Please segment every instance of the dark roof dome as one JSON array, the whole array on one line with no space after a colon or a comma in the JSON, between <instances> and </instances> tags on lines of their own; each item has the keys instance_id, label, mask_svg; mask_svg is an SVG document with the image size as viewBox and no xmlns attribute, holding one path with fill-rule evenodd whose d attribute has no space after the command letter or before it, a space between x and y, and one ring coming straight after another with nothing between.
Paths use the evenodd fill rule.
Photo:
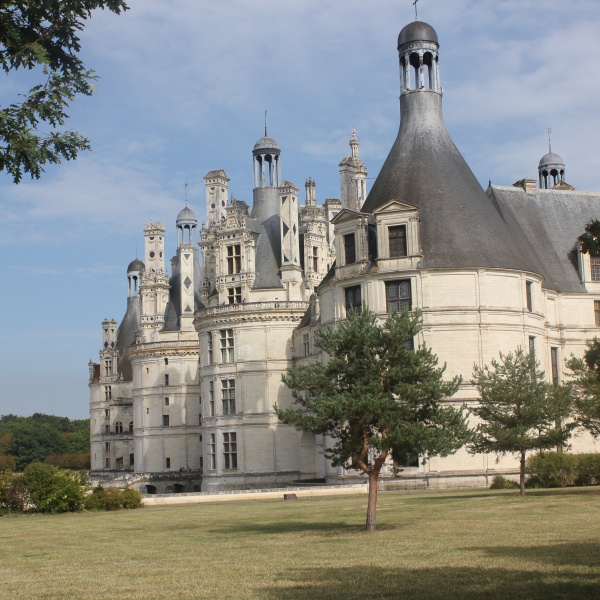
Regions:
<instances>
[{"instance_id":1,"label":"dark roof dome","mask_svg":"<svg viewBox=\"0 0 600 600\"><path fill-rule=\"evenodd\" d=\"M195 213L188 207L187 206L182 210L181 210L177 217L177 221L197 221Z\"/></svg>"},{"instance_id":2,"label":"dark roof dome","mask_svg":"<svg viewBox=\"0 0 600 600\"><path fill-rule=\"evenodd\" d=\"M403 28L400 33L398 39L398 48L402 45L409 42L420 41L434 42L434 43L439 44L437 35L433 27L421 21L414 21Z\"/></svg>"},{"instance_id":3,"label":"dark roof dome","mask_svg":"<svg viewBox=\"0 0 600 600\"><path fill-rule=\"evenodd\" d=\"M135 260L130 263L127 269L127 272L141 271L144 270L145 266L143 262L137 258Z\"/></svg>"},{"instance_id":4,"label":"dark roof dome","mask_svg":"<svg viewBox=\"0 0 600 600\"><path fill-rule=\"evenodd\" d=\"M268 149L275 149L279 150L279 146L272 138L265 136L258 141L255 145L253 150Z\"/></svg>"},{"instance_id":5,"label":"dark roof dome","mask_svg":"<svg viewBox=\"0 0 600 600\"><path fill-rule=\"evenodd\" d=\"M564 162L562 158L558 155L551 152L542 157L539 163L539 167L548 166L553 165L551 166L559 165L564 166Z\"/></svg>"}]
</instances>

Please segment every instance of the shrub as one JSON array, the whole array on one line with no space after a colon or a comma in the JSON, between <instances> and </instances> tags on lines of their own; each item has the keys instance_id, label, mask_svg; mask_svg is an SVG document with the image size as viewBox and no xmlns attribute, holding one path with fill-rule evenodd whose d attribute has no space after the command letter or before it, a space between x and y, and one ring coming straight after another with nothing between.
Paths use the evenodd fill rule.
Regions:
<instances>
[{"instance_id":1,"label":"shrub","mask_svg":"<svg viewBox=\"0 0 600 600\"><path fill-rule=\"evenodd\" d=\"M578 463L575 483L578 485L591 485L600 484L600 454L582 454L576 456Z\"/></svg>"},{"instance_id":2,"label":"shrub","mask_svg":"<svg viewBox=\"0 0 600 600\"><path fill-rule=\"evenodd\" d=\"M54 466L38 463L32 463L26 467L23 478L29 497L29 510L36 512L64 512L78 510L83 506L84 498L83 486L87 483L87 474L83 471L76 473L66 470L61 470Z\"/></svg>"},{"instance_id":3,"label":"shrub","mask_svg":"<svg viewBox=\"0 0 600 600\"><path fill-rule=\"evenodd\" d=\"M504 476L500 475L496 475L493 479L490 489L519 489L519 484L511 480L507 480Z\"/></svg>"},{"instance_id":4,"label":"shrub","mask_svg":"<svg viewBox=\"0 0 600 600\"><path fill-rule=\"evenodd\" d=\"M101 486L97 486L92 493L85 498L84 507L88 510L109 510L107 511L120 510L121 508L132 509L142 506L142 497L140 493L132 489L128 489L123 491L110 489L106 490Z\"/></svg>"},{"instance_id":5,"label":"shrub","mask_svg":"<svg viewBox=\"0 0 600 600\"><path fill-rule=\"evenodd\" d=\"M23 475L4 474L0 476L0 509L6 511L23 512L29 501L29 496L23 480Z\"/></svg>"},{"instance_id":6,"label":"shrub","mask_svg":"<svg viewBox=\"0 0 600 600\"><path fill-rule=\"evenodd\" d=\"M571 454L552 452L545 453L532 456L527 460L527 472L530 476L539 479L544 488L553 487L565 487L574 483L577 473L578 457Z\"/></svg>"},{"instance_id":7,"label":"shrub","mask_svg":"<svg viewBox=\"0 0 600 600\"><path fill-rule=\"evenodd\" d=\"M528 489L542 489L543 487L542 482L536 477L530 477L525 483L525 487Z\"/></svg>"},{"instance_id":8,"label":"shrub","mask_svg":"<svg viewBox=\"0 0 600 600\"><path fill-rule=\"evenodd\" d=\"M4 455L0 457L0 472L13 472L16 468L15 462L11 455Z\"/></svg>"}]
</instances>

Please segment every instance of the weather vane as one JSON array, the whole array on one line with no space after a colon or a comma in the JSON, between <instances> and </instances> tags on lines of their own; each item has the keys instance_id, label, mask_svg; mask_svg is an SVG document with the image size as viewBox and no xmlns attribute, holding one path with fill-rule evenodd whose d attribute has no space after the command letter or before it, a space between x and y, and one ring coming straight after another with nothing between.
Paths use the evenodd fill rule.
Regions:
<instances>
[{"instance_id":1,"label":"weather vane","mask_svg":"<svg viewBox=\"0 0 600 600\"><path fill-rule=\"evenodd\" d=\"M413 4L415 8L415 21L419 20L418 19L417 6L417 4L419 0L414 0Z\"/></svg>"},{"instance_id":2,"label":"weather vane","mask_svg":"<svg viewBox=\"0 0 600 600\"><path fill-rule=\"evenodd\" d=\"M267 110L265 110L265 137L267 137Z\"/></svg>"},{"instance_id":3,"label":"weather vane","mask_svg":"<svg viewBox=\"0 0 600 600\"><path fill-rule=\"evenodd\" d=\"M552 129L550 128L548 128L548 133L549 147L549 151L551 154L551 137Z\"/></svg>"}]
</instances>

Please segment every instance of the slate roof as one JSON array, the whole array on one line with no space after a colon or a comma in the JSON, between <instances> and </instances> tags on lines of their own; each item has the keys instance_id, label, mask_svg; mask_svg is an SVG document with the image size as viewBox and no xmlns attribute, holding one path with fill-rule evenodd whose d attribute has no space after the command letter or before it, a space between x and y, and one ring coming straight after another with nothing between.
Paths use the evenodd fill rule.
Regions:
<instances>
[{"instance_id":1,"label":"slate roof","mask_svg":"<svg viewBox=\"0 0 600 600\"><path fill-rule=\"evenodd\" d=\"M522 188L491 185L486 192L494 202L499 213L510 228L515 238L523 245L528 245L532 260L538 265L538 272L542 272L545 276L543 287L560 292L586 292L585 288L581 282L578 268L577 245L577 237L583 233L585 224L592 218L600 219L600 193L550 190L537 189L535 194L527 194Z\"/></svg>"},{"instance_id":2,"label":"slate roof","mask_svg":"<svg viewBox=\"0 0 600 600\"><path fill-rule=\"evenodd\" d=\"M117 371L120 378L121 374L124 381L133 381L133 375L132 365L128 354L131 345L135 340L135 335L139 328L140 320L140 299L138 295L137 297L128 298L127 303L127 311L117 330L117 342L116 346L118 365Z\"/></svg>"}]
</instances>

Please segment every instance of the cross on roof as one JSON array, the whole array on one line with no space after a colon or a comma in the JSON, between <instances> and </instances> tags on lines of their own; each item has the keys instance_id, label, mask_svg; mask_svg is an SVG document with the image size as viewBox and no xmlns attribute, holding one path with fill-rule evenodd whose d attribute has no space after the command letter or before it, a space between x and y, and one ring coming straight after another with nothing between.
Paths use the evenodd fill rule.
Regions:
<instances>
[{"instance_id":1,"label":"cross on roof","mask_svg":"<svg viewBox=\"0 0 600 600\"><path fill-rule=\"evenodd\" d=\"M414 0L413 4L415 8L415 21L419 20L418 19L417 6L417 4L419 0Z\"/></svg>"}]
</instances>

